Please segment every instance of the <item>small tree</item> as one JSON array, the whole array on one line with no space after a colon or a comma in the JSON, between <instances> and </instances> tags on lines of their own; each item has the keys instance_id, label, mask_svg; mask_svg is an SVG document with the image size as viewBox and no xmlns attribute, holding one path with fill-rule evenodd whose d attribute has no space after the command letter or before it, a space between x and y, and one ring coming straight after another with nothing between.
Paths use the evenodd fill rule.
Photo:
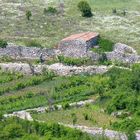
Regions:
<instances>
[{"instance_id":1,"label":"small tree","mask_svg":"<svg viewBox=\"0 0 140 140\"><path fill-rule=\"evenodd\" d=\"M31 16L32 16L32 12L30 11L26 11L26 16L27 20L30 20Z\"/></svg>"},{"instance_id":2,"label":"small tree","mask_svg":"<svg viewBox=\"0 0 140 140\"><path fill-rule=\"evenodd\" d=\"M81 1L78 3L78 7L81 12L82 12L82 16L85 17L89 17L93 16L92 11L91 13L91 8L87 1Z\"/></svg>"}]
</instances>

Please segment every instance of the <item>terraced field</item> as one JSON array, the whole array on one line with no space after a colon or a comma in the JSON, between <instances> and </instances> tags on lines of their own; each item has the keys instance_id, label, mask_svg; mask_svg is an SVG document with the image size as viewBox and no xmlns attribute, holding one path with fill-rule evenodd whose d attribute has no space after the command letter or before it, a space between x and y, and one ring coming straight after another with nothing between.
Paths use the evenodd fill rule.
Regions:
<instances>
[{"instance_id":1,"label":"terraced field","mask_svg":"<svg viewBox=\"0 0 140 140\"><path fill-rule=\"evenodd\" d=\"M140 64L131 64L115 61L107 61L104 57L104 53L108 48L112 50L115 42L125 43L135 48L140 54L140 0L87 0L92 9L93 17L89 18L82 17L77 5L80 0L64 0L64 12L61 13L62 8L59 0L0 0L0 39L4 39L9 43L15 43L18 45L24 45L30 47L34 44L33 46L51 48L55 47L60 40L71 34L89 31L95 32L99 32L103 41L103 48L100 43L97 44L101 47L92 49L93 51L101 54L102 58L97 63L92 60L83 58L83 59L66 58L63 56L56 57L43 62L49 65L55 63L60 62L73 67L77 65L83 68L84 73L74 74L73 69L69 69L73 76L59 76L46 69L42 69L42 74L38 74L26 75L14 72L12 73L6 72L8 68L5 65L5 73L0 67L0 139L7 140L11 139L12 140L60 140L79 140L108 139L103 135L97 138L77 130L73 130L62 126L67 126L71 125L73 129L77 126L102 128L102 130L108 129L126 134L130 140L135 140L136 135L140 129ZM90 71L85 65L102 65L100 64L111 65L105 74L92 74L89 72L85 73L85 68ZM1 63L15 62L19 63L24 62L31 65L40 63L41 66L40 60L17 60L13 59L8 56L3 56L0 60ZM21 120L18 118L4 118L5 115L18 116L19 111L22 115L27 114L36 121L29 122L27 118L22 116L25 120ZM44 8L51 7L55 7L58 12L49 14L44 12ZM31 20L27 20L26 14L27 10L32 12ZM78 103L87 101L88 100L92 100L93 102L78 106ZM46 109L42 112L33 109L38 109L38 107ZM118 13L112 13L115 8ZM129 51L121 55L127 55ZM12 68L14 63L10 63ZM65 72L63 68L61 72ZM71 106L71 104L75 104L75 106ZM61 65L57 64L58 68ZM20 72L23 67L20 67ZM97 70L93 68L92 70Z\"/></svg>"},{"instance_id":2,"label":"terraced field","mask_svg":"<svg viewBox=\"0 0 140 140\"><path fill-rule=\"evenodd\" d=\"M88 99L86 98L92 97L95 93L91 91L94 89L96 85L93 85L89 82L93 80L99 79L99 77L94 77L92 76L91 78L83 76L78 76L66 78L64 77L57 77L52 80L50 80L44 76L32 76L28 77L24 76L20 79L11 81L1 84L0 90L1 92L1 96L0 101L1 105L0 108L1 112L11 112L28 108L32 108L35 107L48 105L48 101L51 100L53 104L60 103L68 103ZM105 81L104 77L99 83Z\"/></svg>"}]
</instances>

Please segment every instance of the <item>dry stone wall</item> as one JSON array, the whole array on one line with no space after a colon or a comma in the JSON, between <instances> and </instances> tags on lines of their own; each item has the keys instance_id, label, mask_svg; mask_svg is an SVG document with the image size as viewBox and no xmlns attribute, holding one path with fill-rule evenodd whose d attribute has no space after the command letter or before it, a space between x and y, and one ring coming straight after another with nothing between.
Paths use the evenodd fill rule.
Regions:
<instances>
[{"instance_id":1,"label":"dry stone wall","mask_svg":"<svg viewBox=\"0 0 140 140\"><path fill-rule=\"evenodd\" d=\"M39 59L42 54L42 59L47 60L51 58L57 57L59 55L63 55L67 57L78 58L84 57L88 57L95 61L98 61L102 56L101 54L95 53L91 51L90 52L86 46L87 45L84 41L80 40L78 40L76 41L64 42L62 43L60 48L56 49L39 48L35 47L30 47L18 46L11 44L10 44L5 48L0 48L0 57L4 56L8 56L13 58L16 59ZM140 55L137 54L136 50L135 50L131 47L124 44L118 43L114 45L114 50L111 52L105 52L107 60L114 61L119 61L125 63L136 63L140 62Z\"/></svg>"},{"instance_id":2,"label":"dry stone wall","mask_svg":"<svg viewBox=\"0 0 140 140\"><path fill-rule=\"evenodd\" d=\"M56 56L57 50L55 49L47 49L45 48L41 49L43 48L32 47L18 46L13 44L9 44L6 48L0 48L0 57L4 56L8 56L13 58L16 59L39 59L41 54L42 54L43 59L45 59L45 60L53 57Z\"/></svg>"},{"instance_id":3,"label":"dry stone wall","mask_svg":"<svg viewBox=\"0 0 140 140\"><path fill-rule=\"evenodd\" d=\"M51 65L32 65L32 66L28 64L24 63L0 63L0 67L2 71L13 72L20 72L24 74L30 75L31 74L43 74L41 73L45 70L44 69L52 71L58 75L63 76L70 76L72 75L85 73L92 74L102 74L108 71L111 67L103 66L86 66L88 67L84 66L80 67L74 66L66 66L60 63L58 63Z\"/></svg>"}]
</instances>

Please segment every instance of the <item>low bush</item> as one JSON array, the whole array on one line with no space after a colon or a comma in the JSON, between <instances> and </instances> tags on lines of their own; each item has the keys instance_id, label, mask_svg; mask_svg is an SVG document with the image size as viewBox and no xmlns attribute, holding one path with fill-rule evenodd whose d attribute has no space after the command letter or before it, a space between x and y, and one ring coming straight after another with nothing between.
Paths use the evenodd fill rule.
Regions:
<instances>
[{"instance_id":1,"label":"low bush","mask_svg":"<svg viewBox=\"0 0 140 140\"><path fill-rule=\"evenodd\" d=\"M6 41L1 39L0 40L0 48L6 48L7 44L8 45Z\"/></svg>"},{"instance_id":2,"label":"low bush","mask_svg":"<svg viewBox=\"0 0 140 140\"><path fill-rule=\"evenodd\" d=\"M90 5L89 6L88 2L83 0L84 1L80 1L78 4L78 7L81 12L82 12L82 16L85 17L92 17L93 16Z\"/></svg>"},{"instance_id":3,"label":"low bush","mask_svg":"<svg viewBox=\"0 0 140 140\"><path fill-rule=\"evenodd\" d=\"M98 44L99 48L92 48L91 50L100 54L104 53L105 52L109 52L113 51L114 42L110 40L102 38L101 36L98 40Z\"/></svg>"},{"instance_id":4,"label":"low bush","mask_svg":"<svg viewBox=\"0 0 140 140\"><path fill-rule=\"evenodd\" d=\"M57 9L53 7L49 7L47 8L48 9L44 8L44 14L50 13L48 14L53 14L57 13Z\"/></svg>"},{"instance_id":5,"label":"low bush","mask_svg":"<svg viewBox=\"0 0 140 140\"><path fill-rule=\"evenodd\" d=\"M27 12L26 10L26 17L28 21L29 21L32 15L32 12L28 10Z\"/></svg>"},{"instance_id":6,"label":"low bush","mask_svg":"<svg viewBox=\"0 0 140 140\"><path fill-rule=\"evenodd\" d=\"M59 62L67 65L75 65L79 66L84 65L89 61L89 58L80 58L82 59L75 58L71 58L62 56L58 56L58 58Z\"/></svg>"},{"instance_id":7,"label":"low bush","mask_svg":"<svg viewBox=\"0 0 140 140\"><path fill-rule=\"evenodd\" d=\"M131 119L127 118L126 119L119 121L115 122L112 124L112 128L119 131L123 131L126 132L127 136L128 135L129 140L135 139L135 135L134 132L140 128L140 124L139 120L138 120L134 118Z\"/></svg>"},{"instance_id":8,"label":"low bush","mask_svg":"<svg viewBox=\"0 0 140 140\"><path fill-rule=\"evenodd\" d=\"M89 120L89 117L87 113L84 113L83 115L85 120Z\"/></svg>"},{"instance_id":9,"label":"low bush","mask_svg":"<svg viewBox=\"0 0 140 140\"><path fill-rule=\"evenodd\" d=\"M69 109L70 107L71 106L67 103L66 102L63 106L63 109Z\"/></svg>"}]
</instances>

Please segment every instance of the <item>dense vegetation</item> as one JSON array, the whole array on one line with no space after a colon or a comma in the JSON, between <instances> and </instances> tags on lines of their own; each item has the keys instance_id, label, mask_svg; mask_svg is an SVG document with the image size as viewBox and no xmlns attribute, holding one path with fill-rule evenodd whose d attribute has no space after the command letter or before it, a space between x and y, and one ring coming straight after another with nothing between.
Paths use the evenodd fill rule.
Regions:
<instances>
[{"instance_id":1,"label":"dense vegetation","mask_svg":"<svg viewBox=\"0 0 140 140\"><path fill-rule=\"evenodd\" d=\"M98 95L99 97L97 104L98 104L103 108L104 108L106 113L111 114L115 114L116 112L116 117L120 119L121 120L116 122L112 124L111 124L113 129L119 130L127 132L132 132L139 129L140 127L139 111L140 107L140 100L139 91L140 93L139 86L140 82L139 79L140 65L136 65L132 67L132 71L130 70L124 70L116 68L114 68L106 74L102 76L95 76L91 77L85 76L85 80L84 77L76 77L79 78L75 81L71 83L71 82L66 83L66 82L60 86L55 87L55 93L53 96L54 99L62 99L63 101L67 101L67 98L70 98L71 102L78 94L78 98L82 98L83 95L84 100L86 96L89 97L94 95ZM117 115L120 111L121 113L122 114L118 115ZM74 79L73 76L71 80Z\"/></svg>"},{"instance_id":2,"label":"dense vegetation","mask_svg":"<svg viewBox=\"0 0 140 140\"><path fill-rule=\"evenodd\" d=\"M83 133L77 130L75 130L61 126L57 124L49 123L44 123L32 122L21 120L17 118L8 118L10 119L5 119L0 122L0 139L7 140L44 140L65 140L69 139L70 140L92 140L101 139L101 137L93 137L85 133Z\"/></svg>"},{"instance_id":3,"label":"dense vegetation","mask_svg":"<svg viewBox=\"0 0 140 140\"><path fill-rule=\"evenodd\" d=\"M131 130L138 130L140 127L139 113L140 105L140 100L139 91L140 93L139 85L140 83L139 78L140 72L140 65L133 65L132 70L114 68L105 74L103 75L98 75L94 76L84 75L68 77L57 77L46 79L46 76L34 76L29 78L30 82L26 79L26 80L20 76L16 81L18 82L19 80L26 81L24 84L26 86L19 86L22 88L15 88L20 84L15 84L12 86L11 81L3 81L1 88L2 88L4 83L9 90L9 96L7 96L7 91L3 92L3 96L1 96L0 103L0 112L10 112L27 108L31 108L39 106L42 106L50 104L63 104L64 106L72 102L88 99L93 97L97 97L96 103L99 104L100 108L104 108L105 112L109 114L120 111L123 112L118 116L120 120L112 124L112 128L123 131L129 131L129 127L125 126L123 122L128 122L128 125L130 125ZM130 117L132 118L130 123Z\"/></svg>"}]
</instances>

